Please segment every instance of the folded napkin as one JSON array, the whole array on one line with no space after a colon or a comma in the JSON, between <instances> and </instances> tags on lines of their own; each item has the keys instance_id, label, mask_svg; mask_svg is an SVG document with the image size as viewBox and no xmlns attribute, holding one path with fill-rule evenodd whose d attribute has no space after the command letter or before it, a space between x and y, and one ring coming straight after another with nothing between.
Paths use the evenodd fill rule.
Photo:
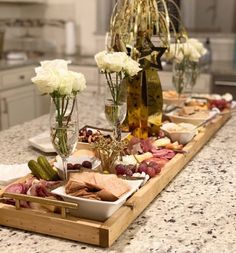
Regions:
<instances>
[{"instance_id":1,"label":"folded napkin","mask_svg":"<svg viewBox=\"0 0 236 253\"><path fill-rule=\"evenodd\" d=\"M0 164L0 185L6 185L20 178L25 176L31 172L29 169L27 164L18 164L8 165Z\"/></svg>"}]
</instances>

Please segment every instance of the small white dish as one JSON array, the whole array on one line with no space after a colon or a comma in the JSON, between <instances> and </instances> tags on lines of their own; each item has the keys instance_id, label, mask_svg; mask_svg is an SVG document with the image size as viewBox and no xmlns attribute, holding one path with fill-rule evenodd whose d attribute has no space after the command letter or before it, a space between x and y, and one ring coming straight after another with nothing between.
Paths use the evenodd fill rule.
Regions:
<instances>
[{"instance_id":1,"label":"small white dish","mask_svg":"<svg viewBox=\"0 0 236 253\"><path fill-rule=\"evenodd\" d=\"M191 141L193 137L197 134L198 131L195 125L187 123L182 123L178 124L172 123L166 123L161 126L161 130L163 130L166 135L174 142L178 141L178 143L182 144L186 144L190 141ZM183 130L179 130L177 129L181 127L185 128Z\"/></svg>"},{"instance_id":2,"label":"small white dish","mask_svg":"<svg viewBox=\"0 0 236 253\"><path fill-rule=\"evenodd\" d=\"M81 156L77 157L75 156L71 156L67 159L67 163L76 164L81 164L85 161L90 161L92 164L92 168L90 169L94 170L98 168L100 166L101 162L100 160L94 157L88 156ZM60 156L56 156L56 162L55 160L54 165L59 171L59 176L61 171L62 174L63 170L63 167L62 160ZM76 172L79 170L68 170L68 172Z\"/></svg>"},{"instance_id":3,"label":"small white dish","mask_svg":"<svg viewBox=\"0 0 236 253\"><path fill-rule=\"evenodd\" d=\"M28 141L30 145L46 153L54 153L56 152L51 142L50 133L47 131L46 131L42 133L29 139Z\"/></svg>"},{"instance_id":4,"label":"small white dish","mask_svg":"<svg viewBox=\"0 0 236 253\"><path fill-rule=\"evenodd\" d=\"M86 128L87 130L91 130L94 134L97 131L102 132L100 133L104 136L109 135L111 136L112 134L112 130L108 131L110 130L105 130L101 129L101 131L99 128L88 126L87 128L86 126L80 129ZM77 144L77 149L90 149L88 150L92 149L91 145L90 144L92 143L84 142L80 142L80 140ZM122 140L126 138L130 133L131 132L122 132L121 134L121 138Z\"/></svg>"},{"instance_id":5,"label":"small white dish","mask_svg":"<svg viewBox=\"0 0 236 253\"><path fill-rule=\"evenodd\" d=\"M218 113L218 112L214 110L208 111L208 116L204 117L192 117L191 115L189 116L180 116L176 113L180 110L178 109L175 110L168 113L164 115L168 116L171 121L175 123L189 123L194 125L198 125L205 121L209 121L209 120L214 118Z\"/></svg>"},{"instance_id":6,"label":"small white dish","mask_svg":"<svg viewBox=\"0 0 236 253\"><path fill-rule=\"evenodd\" d=\"M74 216L91 219L94 220L103 221L110 217L111 215L123 205L128 197L132 195L135 191L137 191L140 186L143 182L143 180L127 180L127 183L131 186L131 190L121 196L118 200L113 202L105 201L94 200L78 197L71 196L65 193L65 186L62 186L53 190L52 193L56 194L62 197L65 201L77 203L79 204L79 206L77 210L72 210L72 208L69 212Z\"/></svg>"}]
</instances>

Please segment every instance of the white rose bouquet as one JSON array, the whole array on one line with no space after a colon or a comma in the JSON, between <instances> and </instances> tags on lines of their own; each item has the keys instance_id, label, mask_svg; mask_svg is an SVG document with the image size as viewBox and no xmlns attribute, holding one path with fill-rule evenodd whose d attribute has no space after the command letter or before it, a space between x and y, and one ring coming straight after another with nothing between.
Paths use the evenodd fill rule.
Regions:
<instances>
[{"instance_id":1,"label":"white rose bouquet","mask_svg":"<svg viewBox=\"0 0 236 253\"><path fill-rule=\"evenodd\" d=\"M130 57L124 52L111 52L103 51L95 55L95 60L101 72L105 75L108 86L108 93L106 93L107 96L105 104L105 113L108 120L113 126L113 138L120 142L121 138L121 133L120 126L124 119L125 119L127 108L125 80L124 79L128 77L132 77L138 74L141 69L138 62L137 62Z\"/></svg>"},{"instance_id":2,"label":"white rose bouquet","mask_svg":"<svg viewBox=\"0 0 236 253\"><path fill-rule=\"evenodd\" d=\"M40 62L41 66L35 68L36 76L31 79L33 83L35 83L42 94L49 94L53 97L61 97L75 95L80 91L83 91L86 87L86 82L85 78L83 74L71 71L68 70L68 64L72 62L63 60L59 59L55 59L57 60L45 61Z\"/></svg>"},{"instance_id":3,"label":"white rose bouquet","mask_svg":"<svg viewBox=\"0 0 236 253\"><path fill-rule=\"evenodd\" d=\"M102 51L95 55L95 60L100 71L105 74L105 75L114 103L117 103L119 95L121 82L126 77L132 77L136 75L141 70L139 63L130 57L124 52L112 52ZM115 78L112 78L113 73L115 76Z\"/></svg>"},{"instance_id":4,"label":"white rose bouquet","mask_svg":"<svg viewBox=\"0 0 236 253\"><path fill-rule=\"evenodd\" d=\"M173 68L174 66L173 73L173 82L175 86L178 93L181 94L187 84L190 86L192 91L194 85L196 84L197 78L200 72L199 61L202 56L207 53L207 51L199 40L192 38L190 39L186 39L186 43L179 43L171 44L169 49L166 53L166 59L174 61Z\"/></svg>"},{"instance_id":5,"label":"white rose bouquet","mask_svg":"<svg viewBox=\"0 0 236 253\"><path fill-rule=\"evenodd\" d=\"M69 129L72 125L72 121L74 122L75 134L77 127L77 111L75 114L75 107L77 110L76 101L76 96L78 92L83 91L86 87L86 81L84 75L80 73L78 73L68 70L69 61L59 59L39 62L41 66L35 68L36 76L31 79L34 84L36 84L39 90L43 95L48 94L52 97L51 110L53 107L53 114L50 115L51 126L52 136L52 142L58 153L62 156L66 157L70 154L71 150L71 146L68 141Z\"/></svg>"},{"instance_id":6,"label":"white rose bouquet","mask_svg":"<svg viewBox=\"0 0 236 253\"><path fill-rule=\"evenodd\" d=\"M194 62L199 62L199 60L207 51L204 47L202 43L196 39L192 38L191 39L187 39L185 43L174 43L170 45L169 51L166 52L166 55L167 59L176 61L179 63L183 61L184 60L188 60Z\"/></svg>"}]
</instances>

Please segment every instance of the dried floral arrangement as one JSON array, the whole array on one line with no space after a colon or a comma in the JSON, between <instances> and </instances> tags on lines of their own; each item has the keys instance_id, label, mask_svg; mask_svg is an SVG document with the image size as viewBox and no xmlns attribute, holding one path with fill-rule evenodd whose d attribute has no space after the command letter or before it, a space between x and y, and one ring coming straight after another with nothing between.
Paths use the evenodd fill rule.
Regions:
<instances>
[{"instance_id":1,"label":"dried floral arrangement","mask_svg":"<svg viewBox=\"0 0 236 253\"><path fill-rule=\"evenodd\" d=\"M110 26L110 32L111 40L110 45L107 45L109 50L122 51L130 54L135 60L140 59L141 55L140 49L138 48L140 44L140 39L144 38L151 40L152 36L157 36L159 41L159 46L169 48L172 36L176 42L181 37L186 37L186 31L180 19L180 10L176 3L172 0L119 0L115 6L112 14ZM175 16L169 12L168 7L171 3L179 15ZM177 21L179 25L179 32L176 31L173 21ZM141 41L142 45L150 43ZM129 48L131 52L128 52Z\"/></svg>"},{"instance_id":2,"label":"dried floral arrangement","mask_svg":"<svg viewBox=\"0 0 236 253\"><path fill-rule=\"evenodd\" d=\"M107 171L111 173L114 173L114 165L117 160L121 157L124 151L127 147L128 145L128 141L126 140L118 141L114 139L108 138L103 136L99 138L92 144L93 149L94 147L96 157L98 157L101 161L101 166L103 171Z\"/></svg>"}]
</instances>

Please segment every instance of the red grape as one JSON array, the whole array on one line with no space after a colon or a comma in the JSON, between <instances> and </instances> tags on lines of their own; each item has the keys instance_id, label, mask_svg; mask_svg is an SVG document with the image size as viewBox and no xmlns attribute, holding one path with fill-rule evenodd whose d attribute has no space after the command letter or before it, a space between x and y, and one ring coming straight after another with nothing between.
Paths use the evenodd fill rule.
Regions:
<instances>
[{"instance_id":1,"label":"red grape","mask_svg":"<svg viewBox=\"0 0 236 253\"><path fill-rule=\"evenodd\" d=\"M83 160L82 167L89 169L93 168L92 167L92 163L89 161L84 161Z\"/></svg>"},{"instance_id":2,"label":"red grape","mask_svg":"<svg viewBox=\"0 0 236 253\"><path fill-rule=\"evenodd\" d=\"M154 168L157 175L158 174L159 174L161 170L161 169L158 163L153 161L152 161L147 165L150 167Z\"/></svg>"},{"instance_id":3,"label":"red grape","mask_svg":"<svg viewBox=\"0 0 236 253\"><path fill-rule=\"evenodd\" d=\"M73 170L80 170L82 166L80 165L82 164L74 164L73 166Z\"/></svg>"},{"instance_id":4,"label":"red grape","mask_svg":"<svg viewBox=\"0 0 236 253\"><path fill-rule=\"evenodd\" d=\"M132 176L133 174L132 170L128 168L126 168L125 175L128 176Z\"/></svg>"},{"instance_id":5,"label":"red grape","mask_svg":"<svg viewBox=\"0 0 236 253\"><path fill-rule=\"evenodd\" d=\"M126 165L126 170L129 169L134 173L136 172L136 165L130 164L128 165Z\"/></svg>"},{"instance_id":6,"label":"red grape","mask_svg":"<svg viewBox=\"0 0 236 253\"><path fill-rule=\"evenodd\" d=\"M115 168L116 172L117 175L122 175L126 174L126 169L124 165L120 164L119 164L118 165L117 164Z\"/></svg>"},{"instance_id":7,"label":"red grape","mask_svg":"<svg viewBox=\"0 0 236 253\"><path fill-rule=\"evenodd\" d=\"M147 167L147 173L150 177L154 177L156 174L156 172L154 168L152 167Z\"/></svg>"},{"instance_id":8,"label":"red grape","mask_svg":"<svg viewBox=\"0 0 236 253\"><path fill-rule=\"evenodd\" d=\"M141 173L143 172L147 174L147 169L148 165L144 162L145 163L141 163L138 168L138 172Z\"/></svg>"},{"instance_id":9,"label":"red grape","mask_svg":"<svg viewBox=\"0 0 236 253\"><path fill-rule=\"evenodd\" d=\"M73 170L73 164L69 163L67 163L67 170Z\"/></svg>"}]
</instances>

